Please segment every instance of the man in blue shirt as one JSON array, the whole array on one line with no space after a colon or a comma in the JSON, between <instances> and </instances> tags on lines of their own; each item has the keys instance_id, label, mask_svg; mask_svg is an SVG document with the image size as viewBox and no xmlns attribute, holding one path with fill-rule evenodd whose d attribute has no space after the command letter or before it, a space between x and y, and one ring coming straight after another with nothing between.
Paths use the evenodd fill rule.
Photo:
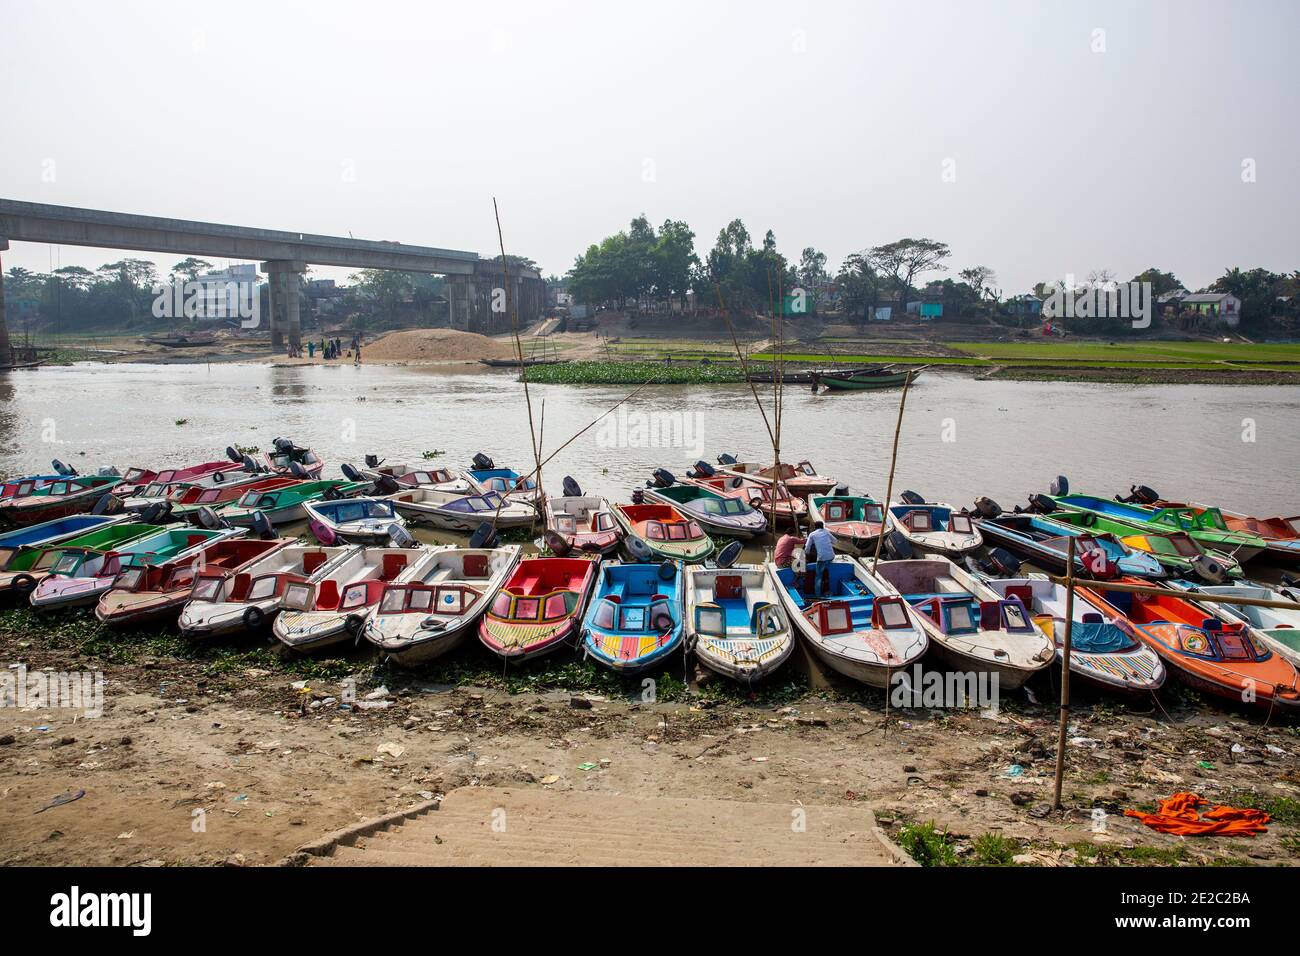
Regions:
<instances>
[{"instance_id":1,"label":"man in blue shirt","mask_svg":"<svg viewBox=\"0 0 1300 956\"><path fill-rule=\"evenodd\" d=\"M827 596L829 589L831 562L834 556L834 536L824 528L824 522L817 521L814 526L814 530L809 534L805 548L805 552L810 562L815 561L814 578L815 597Z\"/></svg>"}]
</instances>

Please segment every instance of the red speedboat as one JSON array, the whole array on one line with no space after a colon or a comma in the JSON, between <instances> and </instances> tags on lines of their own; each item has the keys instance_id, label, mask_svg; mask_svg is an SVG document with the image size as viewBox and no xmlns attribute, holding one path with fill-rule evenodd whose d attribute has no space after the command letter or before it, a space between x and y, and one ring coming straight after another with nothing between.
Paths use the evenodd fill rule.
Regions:
<instances>
[{"instance_id":1,"label":"red speedboat","mask_svg":"<svg viewBox=\"0 0 1300 956\"><path fill-rule=\"evenodd\" d=\"M599 561L576 558L531 558L520 562L496 597L479 625L479 639L490 649L507 660L523 661L550 652L576 636L584 610L597 577Z\"/></svg>"}]
</instances>

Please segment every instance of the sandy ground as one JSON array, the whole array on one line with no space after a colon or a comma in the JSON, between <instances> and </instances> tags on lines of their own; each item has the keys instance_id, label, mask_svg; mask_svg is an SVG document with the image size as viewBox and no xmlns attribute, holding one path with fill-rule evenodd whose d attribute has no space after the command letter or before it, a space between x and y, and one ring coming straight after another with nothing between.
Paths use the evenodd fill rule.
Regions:
<instances>
[{"instance_id":1,"label":"sandy ground","mask_svg":"<svg viewBox=\"0 0 1300 956\"><path fill-rule=\"evenodd\" d=\"M525 692L432 683L418 673L375 672L364 660L356 662L358 705L340 706L341 681L306 681L276 666L253 668L210 660L154 656L145 648L70 645L39 634L6 634L0 641L4 661L62 670L102 668L107 682L105 715L87 719L68 711L0 709L0 864L272 864L334 829L464 786L518 786L836 806L864 800L896 835L904 823L932 821L951 832L959 856L983 833L1009 837L1022 861L1050 865L1104 862L1292 862L1300 772L1296 731L1175 696L1159 706L1148 700L1128 709L1113 702L1085 699L1072 720L1064 814L1050 812L1056 710L1016 695L992 718L970 711L894 710L886 728L881 696L856 689L792 697L771 705L691 696L669 704L602 696L573 702L568 691ZM1150 804L1182 788L1195 790L1215 801L1239 798L1241 789L1282 810L1269 833L1256 839L1161 836L1118 814L1122 808ZM55 796L82 790L83 798L42 811Z\"/></svg>"}]
</instances>

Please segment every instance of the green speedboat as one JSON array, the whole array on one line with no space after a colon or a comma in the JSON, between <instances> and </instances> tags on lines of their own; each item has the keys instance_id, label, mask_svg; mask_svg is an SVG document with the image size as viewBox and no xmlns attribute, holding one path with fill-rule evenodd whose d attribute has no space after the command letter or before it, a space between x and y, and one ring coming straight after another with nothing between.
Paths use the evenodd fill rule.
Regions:
<instances>
[{"instance_id":1,"label":"green speedboat","mask_svg":"<svg viewBox=\"0 0 1300 956\"><path fill-rule=\"evenodd\" d=\"M1267 549L1267 542L1259 536L1246 532L1230 530L1218 509L1211 508L1200 511L1184 507L1157 508L1080 494L1065 494L1060 496L1048 496L1056 511L1067 510L1095 514L1133 530L1158 534L1181 531L1205 547L1225 552L1240 562L1245 562Z\"/></svg>"},{"instance_id":2,"label":"green speedboat","mask_svg":"<svg viewBox=\"0 0 1300 956\"><path fill-rule=\"evenodd\" d=\"M159 525L137 523L115 523L72 538L44 546L34 546L0 550L0 596L12 594L28 595L50 572L65 550L107 552L129 544L141 538L163 530Z\"/></svg>"},{"instance_id":3,"label":"green speedboat","mask_svg":"<svg viewBox=\"0 0 1300 956\"><path fill-rule=\"evenodd\" d=\"M1238 560L1226 553L1204 547L1184 531L1149 529L1145 531L1091 512L1075 511L1061 511L1046 514L1046 520L1097 533L1109 533L1129 547L1152 555L1163 566L1181 577L1199 578L1214 583L1224 577L1237 579L1244 576ZM1216 563L1222 568L1222 576L1214 571Z\"/></svg>"},{"instance_id":4,"label":"green speedboat","mask_svg":"<svg viewBox=\"0 0 1300 956\"><path fill-rule=\"evenodd\" d=\"M220 511L221 517L235 525L247 527L252 525L257 512L263 513L273 526L305 519L306 515L303 506L306 502L319 500L328 496L347 497L371 488L371 483L339 480L317 480L301 482L281 488L268 490L250 490L237 501Z\"/></svg>"}]
</instances>

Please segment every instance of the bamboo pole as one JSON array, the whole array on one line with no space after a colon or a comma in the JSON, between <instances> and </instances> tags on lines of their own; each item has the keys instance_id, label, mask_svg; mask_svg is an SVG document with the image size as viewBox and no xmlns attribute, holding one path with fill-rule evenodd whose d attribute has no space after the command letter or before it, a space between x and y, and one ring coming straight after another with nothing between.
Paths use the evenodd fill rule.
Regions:
<instances>
[{"instance_id":1,"label":"bamboo pole","mask_svg":"<svg viewBox=\"0 0 1300 956\"><path fill-rule=\"evenodd\" d=\"M1064 580L1067 591L1060 699L1060 709L1055 770L1053 809L1060 811L1070 697L1070 667L1072 652L1072 632L1075 589L1074 564L1075 550L1075 538L1070 536L1067 545L1066 575ZM1053 647L1056 642L1052 634Z\"/></svg>"},{"instance_id":2,"label":"bamboo pole","mask_svg":"<svg viewBox=\"0 0 1300 956\"><path fill-rule=\"evenodd\" d=\"M906 375L900 401L899 411L893 443L891 463L883 509L881 531L877 539L877 543L872 563L873 574L879 561L884 539L888 531L889 510L895 473L897 454L907 394L913 372L909 371Z\"/></svg>"}]
</instances>

